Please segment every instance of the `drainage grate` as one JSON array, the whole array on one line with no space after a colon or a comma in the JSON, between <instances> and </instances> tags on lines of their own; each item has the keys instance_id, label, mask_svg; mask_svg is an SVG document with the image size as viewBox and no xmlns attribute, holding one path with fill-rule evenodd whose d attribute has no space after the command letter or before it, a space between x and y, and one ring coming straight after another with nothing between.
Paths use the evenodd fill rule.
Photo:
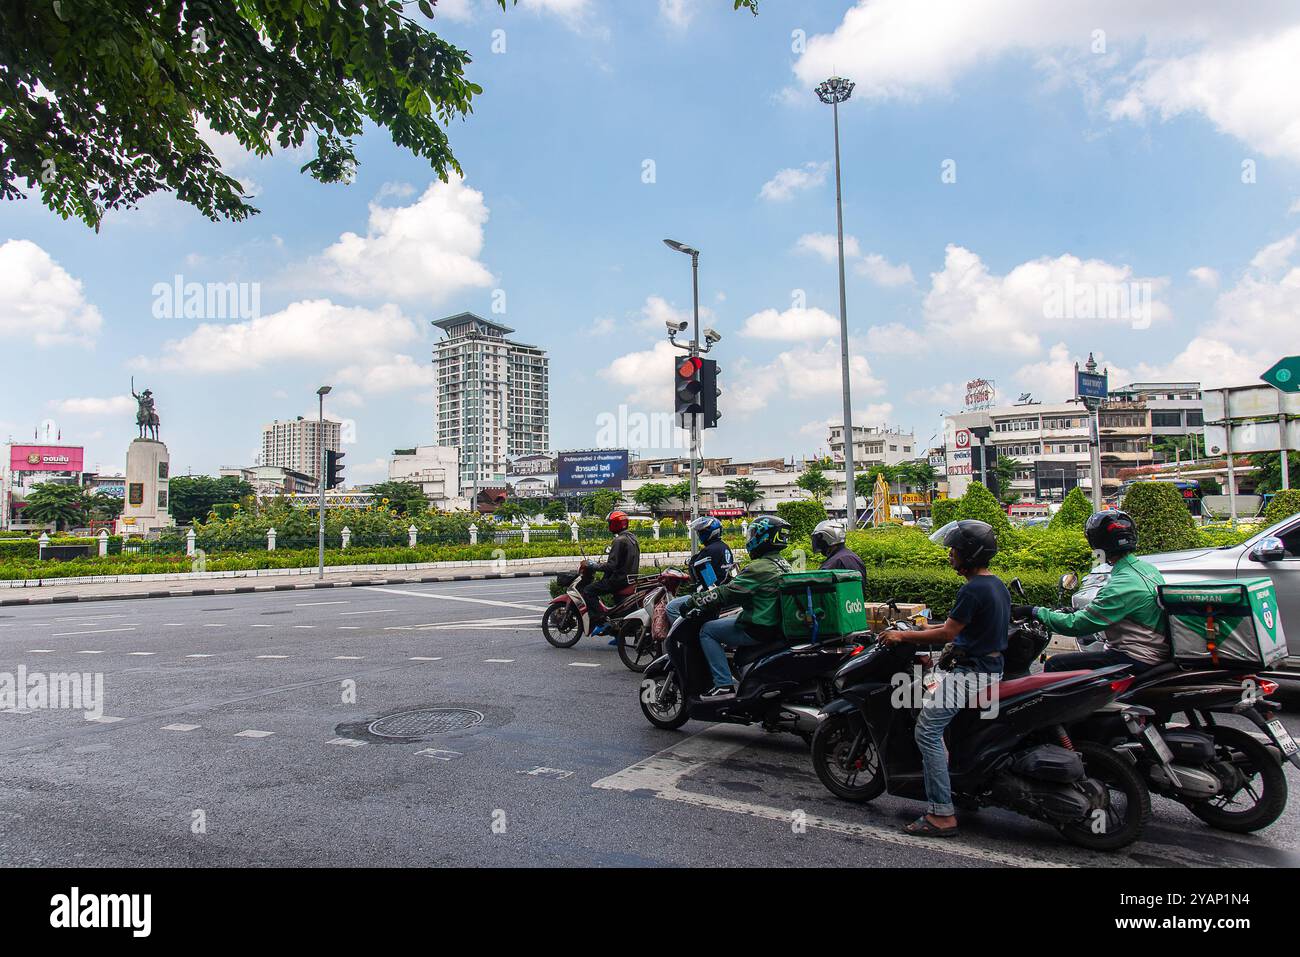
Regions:
<instances>
[{"instance_id":1,"label":"drainage grate","mask_svg":"<svg viewBox=\"0 0 1300 957\"><path fill-rule=\"evenodd\" d=\"M414 738L429 734L442 734L465 730L473 727L484 721L484 714L474 710L461 708L438 708L411 711L387 716L370 723L367 730L374 735L389 738Z\"/></svg>"}]
</instances>

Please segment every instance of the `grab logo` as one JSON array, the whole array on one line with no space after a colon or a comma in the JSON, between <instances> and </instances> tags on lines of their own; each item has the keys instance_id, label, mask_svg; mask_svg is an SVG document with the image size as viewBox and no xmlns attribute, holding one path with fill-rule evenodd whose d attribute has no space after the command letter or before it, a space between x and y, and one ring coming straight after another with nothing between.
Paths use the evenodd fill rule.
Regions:
<instances>
[{"instance_id":1,"label":"grab logo","mask_svg":"<svg viewBox=\"0 0 1300 957\"><path fill-rule=\"evenodd\" d=\"M860 600L847 599L845 603L845 612L848 614L855 614L863 611L864 607L863 602Z\"/></svg>"}]
</instances>

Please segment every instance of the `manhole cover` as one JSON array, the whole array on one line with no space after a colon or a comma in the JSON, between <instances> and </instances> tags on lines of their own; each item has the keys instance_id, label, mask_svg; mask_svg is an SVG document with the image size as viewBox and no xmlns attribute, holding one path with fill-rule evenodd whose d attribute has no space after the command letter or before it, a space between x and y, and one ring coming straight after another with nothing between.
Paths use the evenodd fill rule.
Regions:
<instances>
[{"instance_id":1,"label":"manhole cover","mask_svg":"<svg viewBox=\"0 0 1300 957\"><path fill-rule=\"evenodd\" d=\"M484 714L474 710L461 708L436 708L410 711L387 716L370 723L368 727L369 732L380 737L393 738L414 738L429 734L441 734L465 730L473 727L484 721Z\"/></svg>"}]
</instances>

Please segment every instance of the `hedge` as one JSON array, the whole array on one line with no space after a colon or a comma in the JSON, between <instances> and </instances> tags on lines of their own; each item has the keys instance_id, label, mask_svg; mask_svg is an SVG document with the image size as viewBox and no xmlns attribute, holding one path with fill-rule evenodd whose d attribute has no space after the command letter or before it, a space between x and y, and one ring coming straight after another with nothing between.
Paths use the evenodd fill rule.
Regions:
<instances>
[{"instance_id":1,"label":"hedge","mask_svg":"<svg viewBox=\"0 0 1300 957\"><path fill-rule=\"evenodd\" d=\"M1123 499L1122 509L1132 517L1138 528L1138 554L1184 550L1198 547L1200 543L1192 517L1178 488L1170 482L1144 482L1132 486Z\"/></svg>"},{"instance_id":2,"label":"hedge","mask_svg":"<svg viewBox=\"0 0 1300 957\"><path fill-rule=\"evenodd\" d=\"M808 500L809 501L791 501L778 504L776 514L791 524L791 539L809 538L815 526L828 518L824 507L820 502Z\"/></svg>"},{"instance_id":3,"label":"hedge","mask_svg":"<svg viewBox=\"0 0 1300 957\"><path fill-rule=\"evenodd\" d=\"M1276 524L1300 512L1300 489L1289 489L1276 492L1270 501L1264 513L1264 521L1266 525Z\"/></svg>"},{"instance_id":4,"label":"hedge","mask_svg":"<svg viewBox=\"0 0 1300 957\"><path fill-rule=\"evenodd\" d=\"M1083 529L1087 520L1093 512L1091 501L1081 488L1076 486L1065 496L1061 508L1052 516L1048 526L1051 530L1070 529Z\"/></svg>"},{"instance_id":5,"label":"hedge","mask_svg":"<svg viewBox=\"0 0 1300 957\"><path fill-rule=\"evenodd\" d=\"M937 529L957 519L957 512L961 499L947 498L942 498L934 501L931 508L933 527Z\"/></svg>"}]
</instances>

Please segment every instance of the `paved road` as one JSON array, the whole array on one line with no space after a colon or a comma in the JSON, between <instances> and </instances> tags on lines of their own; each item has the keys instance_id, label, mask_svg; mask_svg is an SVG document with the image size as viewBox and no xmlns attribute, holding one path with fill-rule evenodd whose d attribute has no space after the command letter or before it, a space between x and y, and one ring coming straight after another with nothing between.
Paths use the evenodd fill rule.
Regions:
<instances>
[{"instance_id":1,"label":"paved road","mask_svg":"<svg viewBox=\"0 0 1300 957\"><path fill-rule=\"evenodd\" d=\"M937 846L897 831L919 805L885 796L866 808L839 803L818 785L799 739L748 729L688 724L681 733L662 732L646 724L637 704L638 681L603 642L587 640L564 652L547 646L536 626L547 597L545 580L524 579L306 592L286 592L4 609L0 614L0 671L102 672L105 714L91 722L78 710L0 712L0 865L717 865L967 866L991 864L1269 866L1298 864L1295 810L1257 837L1214 833L1179 808L1157 798L1157 819L1142 842L1120 855L1094 855L1068 847L1047 827L995 810L966 816L966 837ZM375 719L428 707L467 709L484 715L471 729L411 741L369 733Z\"/></svg>"}]
</instances>

